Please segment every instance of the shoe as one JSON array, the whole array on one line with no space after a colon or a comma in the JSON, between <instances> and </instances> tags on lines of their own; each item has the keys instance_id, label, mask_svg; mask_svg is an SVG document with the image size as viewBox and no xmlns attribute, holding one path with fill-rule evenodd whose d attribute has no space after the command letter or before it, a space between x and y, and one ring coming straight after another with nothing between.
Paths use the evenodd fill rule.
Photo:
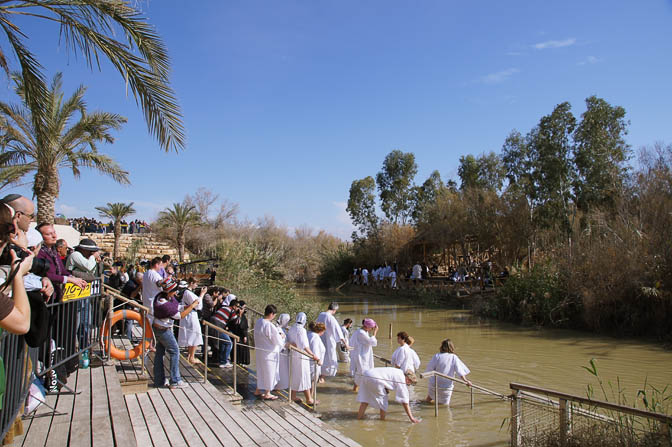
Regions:
<instances>
[{"instance_id":1,"label":"shoe","mask_svg":"<svg viewBox=\"0 0 672 447\"><path fill-rule=\"evenodd\" d=\"M165 387L169 387L170 383L169 379L167 377L165 380L164 378L164 382L163 386Z\"/></svg>"},{"instance_id":2,"label":"shoe","mask_svg":"<svg viewBox=\"0 0 672 447\"><path fill-rule=\"evenodd\" d=\"M228 362L222 366L221 364L220 367L225 368L233 368L233 364L232 364Z\"/></svg>"},{"instance_id":3,"label":"shoe","mask_svg":"<svg viewBox=\"0 0 672 447\"><path fill-rule=\"evenodd\" d=\"M183 382L185 381L180 380L180 381L174 384L169 385L169 388L172 389L183 389L188 387L187 383Z\"/></svg>"}]
</instances>

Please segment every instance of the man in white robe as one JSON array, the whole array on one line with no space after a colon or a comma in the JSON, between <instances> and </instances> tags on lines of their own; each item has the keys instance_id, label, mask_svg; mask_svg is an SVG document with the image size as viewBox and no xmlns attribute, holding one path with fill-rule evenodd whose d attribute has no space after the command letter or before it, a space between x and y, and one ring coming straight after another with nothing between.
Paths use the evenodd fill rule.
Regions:
<instances>
[{"instance_id":1,"label":"man in white robe","mask_svg":"<svg viewBox=\"0 0 672 447\"><path fill-rule=\"evenodd\" d=\"M257 320L254 327L255 337L255 351L257 370L257 388L254 393L257 396L261 396L262 399L273 400L278 398L270 393L275 387L279 379L279 353L285 343L272 321L275 317L277 310L274 305L268 305L265 309L264 317Z\"/></svg>"},{"instance_id":2,"label":"man in white robe","mask_svg":"<svg viewBox=\"0 0 672 447\"><path fill-rule=\"evenodd\" d=\"M315 321L324 323L326 327L326 331L321 337L326 349L325 357L323 363L322 370L323 376L335 376L338 369L338 361L337 344L340 342L347 345L347 341L343 339L343 335L339 324L334 316L339 307L337 303L331 302L327 311L321 313Z\"/></svg>"}]
</instances>

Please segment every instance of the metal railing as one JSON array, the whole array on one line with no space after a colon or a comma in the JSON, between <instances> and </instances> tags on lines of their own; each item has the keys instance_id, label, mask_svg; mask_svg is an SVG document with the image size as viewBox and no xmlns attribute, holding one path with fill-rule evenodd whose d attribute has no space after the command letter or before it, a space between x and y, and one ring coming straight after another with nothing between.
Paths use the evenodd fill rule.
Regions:
<instances>
[{"instance_id":1,"label":"metal railing","mask_svg":"<svg viewBox=\"0 0 672 447\"><path fill-rule=\"evenodd\" d=\"M558 423L557 428L560 446L566 446L572 434L572 416L579 416L588 417L599 423L616 424L621 423L618 417L608 417L597 412L597 410L601 409L610 411L617 415L623 414L655 421L659 423L659 431L669 445L672 441L672 416L661 414L639 409L560 392L543 388L515 383L511 383L510 387L513 391L511 405L511 446L516 447L522 445L522 426L523 422L522 411L523 401L528 398L532 398L536 400L542 399L552 408L557 408ZM530 393L536 393L558 399L557 402ZM574 407L579 405L587 405L588 409Z\"/></svg>"},{"instance_id":2,"label":"metal railing","mask_svg":"<svg viewBox=\"0 0 672 447\"><path fill-rule=\"evenodd\" d=\"M311 361L314 361L312 356L303 350L290 344L288 345L289 351L289 357L288 374L289 378L288 385L288 401L292 400L291 399L292 387L292 361L293 355L290 353L296 352L306 357ZM317 412L317 384L319 380L319 375L316 373L313 379L311 387L311 393L313 401L313 412Z\"/></svg>"},{"instance_id":3,"label":"metal railing","mask_svg":"<svg viewBox=\"0 0 672 447\"><path fill-rule=\"evenodd\" d=\"M428 371L419 374L420 378L425 379L429 379L433 377L435 381L434 388L435 416L438 416L439 401L438 397L439 387L437 378L442 378L462 384L469 388L470 396L470 403L472 409L475 403L474 396L474 390L478 390L485 394L492 395L501 399L508 399L509 396L493 391L481 386L472 383L470 384L463 380L437 371Z\"/></svg>"},{"instance_id":4,"label":"metal railing","mask_svg":"<svg viewBox=\"0 0 672 447\"><path fill-rule=\"evenodd\" d=\"M205 332L203 351L204 363L204 383L207 383L208 379L208 348L209 344L208 342L210 337L209 332L211 329L220 334L225 334L231 339L233 344L232 348L233 368L233 388L234 392L237 392L237 349L240 338L236 335L205 320L201 320L204 326ZM232 343L229 341L221 338L216 336L218 343Z\"/></svg>"}]
</instances>

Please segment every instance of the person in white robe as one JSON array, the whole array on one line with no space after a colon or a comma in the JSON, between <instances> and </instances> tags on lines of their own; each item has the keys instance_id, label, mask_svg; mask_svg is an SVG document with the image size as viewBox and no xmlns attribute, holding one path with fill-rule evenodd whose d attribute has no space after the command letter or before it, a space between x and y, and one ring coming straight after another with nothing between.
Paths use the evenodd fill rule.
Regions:
<instances>
[{"instance_id":1,"label":"person in white robe","mask_svg":"<svg viewBox=\"0 0 672 447\"><path fill-rule=\"evenodd\" d=\"M315 322L320 322L325 324L326 329L325 333L321 337L326 349L325 357L323 362L322 373L323 376L336 376L338 368L338 362L337 345L339 341L345 344L348 343L344 340L340 326L334 316L339 307L337 303L333 302L328 305L328 310L319 314Z\"/></svg>"},{"instance_id":2,"label":"person in white robe","mask_svg":"<svg viewBox=\"0 0 672 447\"><path fill-rule=\"evenodd\" d=\"M440 349L440 353L435 354L428 364L426 371L436 371L452 377L458 377L465 381L470 388L471 383L465 376L471 372L468 368L459 358L455 353L454 345L450 339L447 339L442 342ZM438 400L439 404L449 405L454 387L453 381L439 376L438 381ZM425 402L432 403L434 398L436 382L437 377L430 377L428 395Z\"/></svg>"},{"instance_id":3,"label":"person in white robe","mask_svg":"<svg viewBox=\"0 0 672 447\"><path fill-rule=\"evenodd\" d=\"M203 297L207 291L207 287L203 287L199 297L193 291L197 285L197 281L193 278L189 278L187 288L184 292L182 299L182 303L186 308L195 302L199 302L196 306L180 323L178 338L178 346L188 348L188 355L187 359L191 364L199 363L195 356L197 347L203 345L203 339L197 311L202 309L203 303Z\"/></svg>"},{"instance_id":4,"label":"person in white robe","mask_svg":"<svg viewBox=\"0 0 672 447\"><path fill-rule=\"evenodd\" d=\"M321 384L325 381L321 376L321 366L325 357L326 349L322 341L321 337L324 333L326 329L324 323L319 323L311 322L309 325L309 331L307 335L308 337L310 349L318 359L310 362L311 366L311 381L314 383L317 376Z\"/></svg>"},{"instance_id":5,"label":"person in white robe","mask_svg":"<svg viewBox=\"0 0 672 447\"><path fill-rule=\"evenodd\" d=\"M413 340L406 332L402 331L397 334L397 341L400 346L394 352L391 358L392 366L400 369L404 371L410 370L414 372L420 367L420 360L416 352L411 347Z\"/></svg>"},{"instance_id":6,"label":"person in white robe","mask_svg":"<svg viewBox=\"0 0 672 447\"><path fill-rule=\"evenodd\" d=\"M367 318L362 321L362 327L356 331L351 338L350 342L352 347L351 356L351 371L354 381L353 391L357 392L364 372L373 368L374 364L373 352L372 348L378 345L376 337L378 329L377 325L373 319Z\"/></svg>"},{"instance_id":7,"label":"person in white robe","mask_svg":"<svg viewBox=\"0 0 672 447\"><path fill-rule=\"evenodd\" d=\"M290 321L290 314L283 313L278 316L278 325L277 329L285 341L285 343L279 354L279 378L274 390L284 390L288 388L289 384L289 350L286 345L288 330L288 325Z\"/></svg>"},{"instance_id":8,"label":"person in white robe","mask_svg":"<svg viewBox=\"0 0 672 447\"><path fill-rule=\"evenodd\" d=\"M311 395L312 386L310 362L310 358L298 352L291 351L291 366L290 377L291 393L290 400L300 403L302 399L297 399L296 392L303 392L307 404L313 406L314 402ZM305 327L306 319L306 314L300 311L297 315L295 324L289 329L288 336L288 343L298 349L302 350L306 353L311 356L313 361L318 361L321 359L312 352Z\"/></svg>"},{"instance_id":9,"label":"person in white robe","mask_svg":"<svg viewBox=\"0 0 672 447\"><path fill-rule=\"evenodd\" d=\"M409 402L410 398L409 393L408 386L417 383L417 379L414 373L411 371L404 372L398 368L386 367L370 369L364 372L358 394L357 399L360 404L357 419L363 419L366 408L370 405L380 410L380 416L381 420L385 420L388 404L388 396L390 391L395 391L395 401L401 403L412 424L420 421L413 416Z\"/></svg>"},{"instance_id":10,"label":"person in white robe","mask_svg":"<svg viewBox=\"0 0 672 447\"><path fill-rule=\"evenodd\" d=\"M344 321L341 327L342 337L345 342L346 343L340 342L337 345L338 361L342 363L350 363L350 357L349 353L350 349L348 342L350 338L350 327L352 326L353 320L347 317Z\"/></svg>"},{"instance_id":11,"label":"person in white robe","mask_svg":"<svg viewBox=\"0 0 672 447\"><path fill-rule=\"evenodd\" d=\"M275 387L279 378L279 353L285 343L277 328L272 322L275 317L277 310L274 305L267 305L264 313L264 317L257 320L254 327L255 339L255 352L257 371L257 386L254 394L264 399L273 400L278 398L270 393Z\"/></svg>"},{"instance_id":12,"label":"person in white robe","mask_svg":"<svg viewBox=\"0 0 672 447\"><path fill-rule=\"evenodd\" d=\"M368 276L369 274L368 269L364 268L362 270L362 285L368 285Z\"/></svg>"}]
</instances>

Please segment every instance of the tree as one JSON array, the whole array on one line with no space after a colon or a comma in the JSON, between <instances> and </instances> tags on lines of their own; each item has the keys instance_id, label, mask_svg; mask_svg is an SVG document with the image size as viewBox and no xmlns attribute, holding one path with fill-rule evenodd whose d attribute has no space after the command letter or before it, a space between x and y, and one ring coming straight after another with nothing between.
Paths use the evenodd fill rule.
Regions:
<instances>
[{"instance_id":1,"label":"tree","mask_svg":"<svg viewBox=\"0 0 672 447\"><path fill-rule=\"evenodd\" d=\"M417 167L413 153L404 153L399 150L394 150L385 157L382 169L376 176L376 182L379 190L381 202L381 207L386 217L393 223L404 225L412 214L413 208L413 181L414 177L417 172Z\"/></svg>"},{"instance_id":2,"label":"tree","mask_svg":"<svg viewBox=\"0 0 672 447\"><path fill-rule=\"evenodd\" d=\"M460 188L464 190L469 188L486 189L493 191L498 191L502 188L506 173L506 169L500 156L493 152L486 154L482 154L476 158L472 155L460 156L460 165L458 168L458 174L461 179L461 184Z\"/></svg>"},{"instance_id":3,"label":"tree","mask_svg":"<svg viewBox=\"0 0 672 447\"><path fill-rule=\"evenodd\" d=\"M594 206L599 207L613 208L616 197L620 194L627 171L625 164L629 157L630 149L624 139L629 122L625 120L625 108L617 106L612 106L603 99L592 96L586 99L587 110L583 113L582 118L574 134L574 161L577 172L575 184L577 203L580 209L587 210Z\"/></svg>"},{"instance_id":4,"label":"tree","mask_svg":"<svg viewBox=\"0 0 672 447\"><path fill-rule=\"evenodd\" d=\"M107 206L94 208L99 212L100 217L112 219L114 223L114 242L113 259L118 259L119 251L119 239L121 235L121 221L127 217L136 213L136 211L133 207L133 202L127 204L123 203L109 203L108 201Z\"/></svg>"},{"instance_id":5,"label":"tree","mask_svg":"<svg viewBox=\"0 0 672 447\"><path fill-rule=\"evenodd\" d=\"M439 171L435 169L420 187L415 187L414 192L414 204L413 217L416 222L425 208L435 201L440 191L446 187L443 183Z\"/></svg>"},{"instance_id":6,"label":"tree","mask_svg":"<svg viewBox=\"0 0 672 447\"><path fill-rule=\"evenodd\" d=\"M62 75L57 73L43 99L36 105L28 101L26 94L26 85L21 77L15 75L16 92L23 102L21 106L0 102L0 143L5 157L5 164L0 172L0 180L2 184L18 183L27 175L34 172L33 194L37 199L38 208L37 221L54 223L54 205L60 190L59 170L65 168L71 170L75 178L79 178L81 167L92 168L122 184L129 184L128 172L124 170L110 157L98 152L98 143L114 143L111 131L120 129L127 119L119 115L106 112L88 112L84 98L86 87L81 86L65 101L62 90ZM42 127L35 127L35 113L45 114Z\"/></svg>"},{"instance_id":7,"label":"tree","mask_svg":"<svg viewBox=\"0 0 672 447\"><path fill-rule=\"evenodd\" d=\"M179 261L182 262L184 258L185 240L186 232L191 228L201 223L201 217L193 205L174 203L172 208L167 208L159 214L158 223L171 229L174 234L174 240L177 246L178 250Z\"/></svg>"},{"instance_id":8,"label":"tree","mask_svg":"<svg viewBox=\"0 0 672 447\"><path fill-rule=\"evenodd\" d=\"M32 111L32 125L39 133L48 119L48 111L41 108L49 96L40 63L25 44L29 34L20 27L26 23L23 19L30 18L60 25L60 32L67 51L83 57L89 67L100 66L101 59L107 59L118 71L142 109L149 129L165 151L178 150L186 145L180 109L169 83L170 61L165 47L154 27L147 22L139 10L124 0L50 0L46 1L24 0L20 1L3 1L0 7L0 27L7 37L6 43L10 51L0 47L0 65L9 76L10 70L7 56L11 52L16 56L25 85L25 102Z\"/></svg>"},{"instance_id":9,"label":"tree","mask_svg":"<svg viewBox=\"0 0 672 447\"><path fill-rule=\"evenodd\" d=\"M366 237L374 232L378 224L378 219L375 209L375 190L376 186L375 181L370 175L365 178L353 181L350 188L348 201L346 211L348 212L353 223L357 227L360 236ZM356 232L353 232L353 240L356 240L358 236Z\"/></svg>"}]
</instances>

